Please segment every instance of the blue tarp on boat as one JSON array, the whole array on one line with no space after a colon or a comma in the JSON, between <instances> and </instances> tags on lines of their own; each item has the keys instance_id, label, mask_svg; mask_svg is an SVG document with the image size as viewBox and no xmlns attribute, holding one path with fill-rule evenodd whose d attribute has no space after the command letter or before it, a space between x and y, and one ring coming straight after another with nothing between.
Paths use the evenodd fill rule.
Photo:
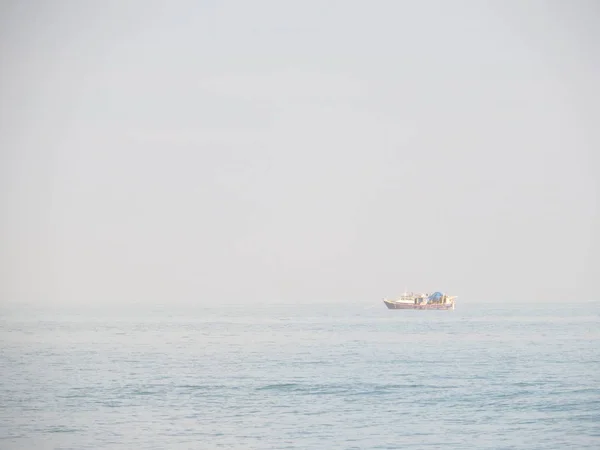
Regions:
<instances>
[{"instance_id":1,"label":"blue tarp on boat","mask_svg":"<svg viewBox=\"0 0 600 450\"><path fill-rule=\"evenodd\" d=\"M432 294L428 297L428 300L434 300L432 301L438 300L442 297L443 297L444 294L440 292L436 292Z\"/></svg>"}]
</instances>

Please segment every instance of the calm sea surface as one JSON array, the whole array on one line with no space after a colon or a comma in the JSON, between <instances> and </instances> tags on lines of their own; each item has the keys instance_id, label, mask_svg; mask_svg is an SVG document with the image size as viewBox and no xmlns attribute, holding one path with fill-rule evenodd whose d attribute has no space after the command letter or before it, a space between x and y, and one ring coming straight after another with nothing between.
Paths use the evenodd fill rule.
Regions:
<instances>
[{"instance_id":1,"label":"calm sea surface","mask_svg":"<svg viewBox=\"0 0 600 450\"><path fill-rule=\"evenodd\" d=\"M595 302L561 308L557 305L520 307L514 304L490 309L458 303L456 311L388 311L381 303L373 307L322 305L194 309L186 312L158 311L142 313L61 312L45 313L3 312L0 318L0 449L283 449L600 449L600 309Z\"/></svg>"}]
</instances>

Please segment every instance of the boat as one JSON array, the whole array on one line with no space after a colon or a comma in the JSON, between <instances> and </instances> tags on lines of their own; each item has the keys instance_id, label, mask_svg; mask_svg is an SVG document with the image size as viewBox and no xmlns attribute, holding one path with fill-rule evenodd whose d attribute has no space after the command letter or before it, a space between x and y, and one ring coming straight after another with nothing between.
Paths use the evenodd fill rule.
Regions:
<instances>
[{"instance_id":1,"label":"boat","mask_svg":"<svg viewBox=\"0 0 600 450\"><path fill-rule=\"evenodd\" d=\"M406 291L396 300L383 299L384 304L386 305L388 309L406 309L429 310L455 310L455 300L458 296L449 296L444 293L436 291L432 294L407 292Z\"/></svg>"}]
</instances>

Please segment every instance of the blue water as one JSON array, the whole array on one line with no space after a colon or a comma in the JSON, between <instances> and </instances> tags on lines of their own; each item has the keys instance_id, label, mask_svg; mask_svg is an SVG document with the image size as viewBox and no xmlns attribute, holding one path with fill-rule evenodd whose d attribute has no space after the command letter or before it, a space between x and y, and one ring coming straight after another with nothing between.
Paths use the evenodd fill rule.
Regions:
<instances>
[{"instance_id":1,"label":"blue water","mask_svg":"<svg viewBox=\"0 0 600 450\"><path fill-rule=\"evenodd\" d=\"M564 307L508 305L491 309L458 304L456 311L389 311L381 304L374 307L326 305L198 308L182 311L116 312L96 311L5 312L0 318L0 449L413 449L430 448L465 449L600 449L600 308L592 303Z\"/></svg>"}]
</instances>

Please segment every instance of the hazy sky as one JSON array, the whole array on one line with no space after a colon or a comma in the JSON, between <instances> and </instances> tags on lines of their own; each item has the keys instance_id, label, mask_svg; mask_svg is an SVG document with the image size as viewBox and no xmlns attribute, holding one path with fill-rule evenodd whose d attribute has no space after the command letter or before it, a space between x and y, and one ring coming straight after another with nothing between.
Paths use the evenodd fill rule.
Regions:
<instances>
[{"instance_id":1,"label":"hazy sky","mask_svg":"<svg viewBox=\"0 0 600 450\"><path fill-rule=\"evenodd\" d=\"M600 166L600 7L596 1L252 1L37 1L3 1L0 7L0 209L0 299L5 302L104 304L132 304L351 301L369 303L405 290L443 290L466 302L591 298L600 284L600 188L598 177Z\"/></svg>"}]
</instances>

